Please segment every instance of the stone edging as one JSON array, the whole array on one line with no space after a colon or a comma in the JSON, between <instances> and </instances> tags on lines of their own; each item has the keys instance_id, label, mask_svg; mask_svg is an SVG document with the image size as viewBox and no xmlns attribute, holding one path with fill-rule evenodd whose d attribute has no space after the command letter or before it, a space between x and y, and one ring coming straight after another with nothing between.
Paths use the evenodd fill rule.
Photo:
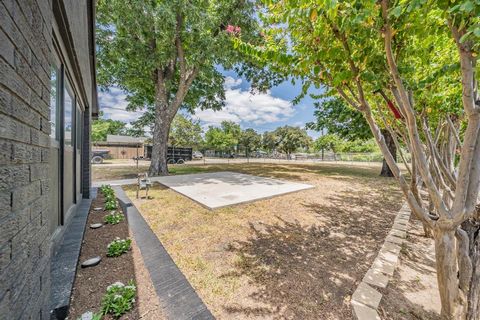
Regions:
<instances>
[{"instance_id":1,"label":"stone edging","mask_svg":"<svg viewBox=\"0 0 480 320\"><path fill-rule=\"evenodd\" d=\"M184 320L214 320L214 317L170 256L159 240L138 210L125 193L121 187L115 186L114 190L123 210L126 213L129 227L139 248L146 267L149 273L154 287L163 309L166 315L167 319Z\"/></svg>"},{"instance_id":2,"label":"stone edging","mask_svg":"<svg viewBox=\"0 0 480 320\"><path fill-rule=\"evenodd\" d=\"M406 237L406 233L411 213L406 201L397 214L392 227L386 238L384 243L372 265L365 275L362 281L358 286L352 296L351 302L353 310L354 317L359 320L369 320L376 319L380 320L377 310L382 296L374 287L386 288L390 278L394 273L401 247Z\"/></svg>"}]
</instances>

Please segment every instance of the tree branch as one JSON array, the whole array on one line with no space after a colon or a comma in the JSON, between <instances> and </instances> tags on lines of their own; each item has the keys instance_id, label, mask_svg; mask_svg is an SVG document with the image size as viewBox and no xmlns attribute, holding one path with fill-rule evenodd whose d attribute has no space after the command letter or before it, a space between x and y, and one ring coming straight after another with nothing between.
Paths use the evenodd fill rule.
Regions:
<instances>
[{"instance_id":1,"label":"tree branch","mask_svg":"<svg viewBox=\"0 0 480 320\"><path fill-rule=\"evenodd\" d=\"M384 21L384 25L382 31L384 35L384 42L388 66L398 92L399 98L404 108L407 122L407 129L408 129L412 147L412 155L416 157L416 162L423 180L441 218L446 219L450 219L451 215L443 201L440 193L432 178L419 136L414 111L410 103L407 92L401 79L392 51L392 30L388 20L388 0L382 0L381 4L382 8L382 14Z\"/></svg>"}]
</instances>

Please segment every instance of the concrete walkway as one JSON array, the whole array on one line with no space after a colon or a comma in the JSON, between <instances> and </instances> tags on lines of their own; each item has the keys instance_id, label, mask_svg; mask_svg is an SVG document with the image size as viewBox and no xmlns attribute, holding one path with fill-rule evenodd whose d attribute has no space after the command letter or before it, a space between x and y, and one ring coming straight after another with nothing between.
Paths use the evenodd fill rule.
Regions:
<instances>
[{"instance_id":1,"label":"concrete walkway","mask_svg":"<svg viewBox=\"0 0 480 320\"><path fill-rule=\"evenodd\" d=\"M129 227L133 234L142 256L161 304L168 319L183 320L195 319L200 320L215 319L168 253L139 212L124 192L121 187L114 187L116 195L119 200L121 205L127 216Z\"/></svg>"},{"instance_id":2,"label":"concrete walkway","mask_svg":"<svg viewBox=\"0 0 480 320\"><path fill-rule=\"evenodd\" d=\"M306 184L239 173L235 172L226 171L220 172L178 175L159 177L152 177L151 181L160 183L168 187L210 209L215 209L227 206L269 198L276 196L308 189L313 188L314 186ZM123 185L137 183L136 179L128 179L112 181L98 182L98 184Z\"/></svg>"}]
</instances>

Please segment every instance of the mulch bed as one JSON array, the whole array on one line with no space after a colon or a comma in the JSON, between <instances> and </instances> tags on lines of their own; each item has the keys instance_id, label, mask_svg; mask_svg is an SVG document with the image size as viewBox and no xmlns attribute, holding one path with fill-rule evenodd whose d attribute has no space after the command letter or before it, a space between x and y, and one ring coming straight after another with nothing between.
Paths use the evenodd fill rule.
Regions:
<instances>
[{"instance_id":1,"label":"mulch bed","mask_svg":"<svg viewBox=\"0 0 480 320\"><path fill-rule=\"evenodd\" d=\"M92 208L104 206L104 198L102 194L98 192L97 198L93 200L90 210L83 241L74 286L68 318L75 320L88 310L94 313L100 312L102 299L106 292L108 286L118 281L126 284L131 280L135 280L135 275L134 258L131 250L118 257L111 258L106 256L108 244L117 237L123 239L130 238L128 226L126 218L121 222L115 225L106 224L102 227L98 229L91 229L89 226L94 223L104 223L103 219L109 212L103 210L95 211ZM86 268L81 268L81 263L85 260L96 256L101 256L102 260L97 266ZM140 318L136 302L134 308L119 318L123 320ZM115 319L110 316L106 316L102 319ZM117 211L122 212L120 206Z\"/></svg>"}]
</instances>

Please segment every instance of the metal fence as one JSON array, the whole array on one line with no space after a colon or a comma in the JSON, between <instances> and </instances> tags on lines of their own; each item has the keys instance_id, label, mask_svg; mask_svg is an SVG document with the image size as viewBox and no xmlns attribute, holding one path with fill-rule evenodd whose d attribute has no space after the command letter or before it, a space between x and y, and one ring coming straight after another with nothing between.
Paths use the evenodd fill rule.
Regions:
<instances>
[{"instance_id":1,"label":"metal fence","mask_svg":"<svg viewBox=\"0 0 480 320\"><path fill-rule=\"evenodd\" d=\"M288 159L286 155L278 156L261 156L251 157L239 156L231 157L227 156L225 157L205 157L202 159L193 160L190 164L229 164L252 163L319 163L323 162L350 163L364 163L368 164L381 163L383 160L383 156L379 153L324 153L323 156L320 154L296 154Z\"/></svg>"}]
</instances>

